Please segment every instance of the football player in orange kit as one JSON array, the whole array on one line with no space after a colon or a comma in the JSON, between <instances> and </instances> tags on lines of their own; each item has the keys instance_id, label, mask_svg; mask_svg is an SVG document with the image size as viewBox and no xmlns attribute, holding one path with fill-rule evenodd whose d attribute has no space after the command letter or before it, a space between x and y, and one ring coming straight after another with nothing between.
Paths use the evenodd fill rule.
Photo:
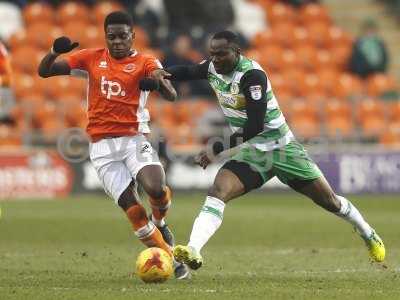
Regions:
<instances>
[{"instance_id":1,"label":"football player in orange kit","mask_svg":"<svg viewBox=\"0 0 400 300\"><path fill-rule=\"evenodd\" d=\"M107 48L85 49L72 53L64 59L56 59L60 54L67 53L77 47L78 43L73 43L66 36L56 39L51 50L42 60L39 66L39 75L44 78L60 75L86 75L88 79L88 119L87 132L91 139L90 148L90 157L105 190L126 213L137 237L148 247L156 246L165 250L172 255L171 248L174 244L174 238L164 219L171 202L171 192L165 182L165 174L157 155L144 135L150 132L148 124L150 114L145 107L149 90L154 90L156 85L161 94L169 100L175 100L176 92L168 81L159 74L164 72L160 62L152 56L140 53L132 48L134 37L132 17L124 12L113 12L107 16L104 23L105 37ZM137 181L149 196L152 209L151 220L146 216L146 212L139 200L136 190ZM189 278L190 274L186 265L175 262L175 275L177 279Z\"/></svg>"}]
</instances>

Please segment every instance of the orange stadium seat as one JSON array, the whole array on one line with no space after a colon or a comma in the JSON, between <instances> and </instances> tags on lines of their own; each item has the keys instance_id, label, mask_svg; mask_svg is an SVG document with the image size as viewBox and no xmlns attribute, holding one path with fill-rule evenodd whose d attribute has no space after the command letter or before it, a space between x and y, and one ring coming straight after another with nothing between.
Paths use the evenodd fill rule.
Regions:
<instances>
[{"instance_id":1,"label":"orange stadium seat","mask_svg":"<svg viewBox=\"0 0 400 300\"><path fill-rule=\"evenodd\" d=\"M267 71L271 72L280 70L283 66L282 55L283 57L283 48L277 45L267 45L267 46L260 49L259 48L260 54L260 59L262 59L258 62L264 67L265 67Z\"/></svg>"},{"instance_id":2,"label":"orange stadium seat","mask_svg":"<svg viewBox=\"0 0 400 300\"><path fill-rule=\"evenodd\" d=\"M307 139L318 137L320 136L320 125L315 119L299 115L301 116L295 116L291 118L291 126L296 136Z\"/></svg>"},{"instance_id":3,"label":"orange stadium seat","mask_svg":"<svg viewBox=\"0 0 400 300\"><path fill-rule=\"evenodd\" d=\"M13 83L14 81L13 87L15 95L17 99L26 98L32 95L36 95L38 94L44 96L44 81L36 75L34 76L27 74L15 72L13 74Z\"/></svg>"},{"instance_id":4,"label":"orange stadium seat","mask_svg":"<svg viewBox=\"0 0 400 300\"><path fill-rule=\"evenodd\" d=\"M336 67L332 54L330 51L322 49L323 50L319 49L321 50L318 50L314 59L314 62L316 70L333 69Z\"/></svg>"},{"instance_id":5,"label":"orange stadium seat","mask_svg":"<svg viewBox=\"0 0 400 300\"><path fill-rule=\"evenodd\" d=\"M396 122L390 122L387 127L385 131L380 135L379 140L380 143L388 147L391 147L400 148L400 122L398 121Z\"/></svg>"},{"instance_id":6,"label":"orange stadium seat","mask_svg":"<svg viewBox=\"0 0 400 300\"><path fill-rule=\"evenodd\" d=\"M362 134L364 137L369 138L375 138L381 135L386 131L387 127L385 123L385 118L379 115L369 115L367 116L362 118L361 124Z\"/></svg>"},{"instance_id":7,"label":"orange stadium seat","mask_svg":"<svg viewBox=\"0 0 400 300\"><path fill-rule=\"evenodd\" d=\"M364 91L363 83L361 81L358 77L349 73L341 73L336 83L335 95L334 96L341 99L345 99L349 98L358 97L362 95Z\"/></svg>"},{"instance_id":8,"label":"orange stadium seat","mask_svg":"<svg viewBox=\"0 0 400 300\"><path fill-rule=\"evenodd\" d=\"M386 104L387 108L388 116L391 121L393 121L400 122L400 101L394 101L396 102L388 103Z\"/></svg>"},{"instance_id":9,"label":"orange stadium seat","mask_svg":"<svg viewBox=\"0 0 400 300\"><path fill-rule=\"evenodd\" d=\"M300 92L301 87L298 83L303 80L303 78L305 75L305 73L302 69L298 68L291 68L293 69L289 69L283 70L282 75L287 84L288 89L292 94L299 95L301 94L301 90ZM272 85L274 84L272 81Z\"/></svg>"},{"instance_id":10,"label":"orange stadium seat","mask_svg":"<svg viewBox=\"0 0 400 300\"><path fill-rule=\"evenodd\" d=\"M313 3L302 6L299 11L299 20L304 23L321 22L329 25L332 21L328 11L327 8L322 5Z\"/></svg>"},{"instance_id":11,"label":"orange stadium seat","mask_svg":"<svg viewBox=\"0 0 400 300\"><path fill-rule=\"evenodd\" d=\"M369 96L374 97L384 97L391 94L392 93L396 93L397 89L397 87L395 79L389 75L381 73L382 74L377 74L369 76L366 81L367 87L367 92Z\"/></svg>"},{"instance_id":12,"label":"orange stadium seat","mask_svg":"<svg viewBox=\"0 0 400 300\"><path fill-rule=\"evenodd\" d=\"M305 70L310 71L314 70L315 68L314 60L317 55L317 49L311 44L298 44L296 48L294 48L294 52L295 51L299 61L300 66L305 69Z\"/></svg>"},{"instance_id":13,"label":"orange stadium seat","mask_svg":"<svg viewBox=\"0 0 400 300\"><path fill-rule=\"evenodd\" d=\"M140 49L147 48L151 45L150 44L149 38L145 30L139 26L134 26L133 30L135 34L134 43L134 47Z\"/></svg>"},{"instance_id":14,"label":"orange stadium seat","mask_svg":"<svg viewBox=\"0 0 400 300\"><path fill-rule=\"evenodd\" d=\"M320 80L321 87L325 90L324 91L327 95L328 96L333 97L335 94L336 84L340 76L340 72L339 71L335 69L331 69L327 68L328 69L321 69L317 70L317 75Z\"/></svg>"},{"instance_id":15,"label":"orange stadium seat","mask_svg":"<svg viewBox=\"0 0 400 300\"><path fill-rule=\"evenodd\" d=\"M88 27L89 27L87 22L85 21L71 21L73 22L63 23L62 30L66 36L68 36L71 40L80 42L81 41L85 41L87 36L86 31ZM79 47L82 48L82 47L83 46Z\"/></svg>"},{"instance_id":16,"label":"orange stadium seat","mask_svg":"<svg viewBox=\"0 0 400 300\"><path fill-rule=\"evenodd\" d=\"M360 100L356 107L357 116L360 123L365 123L367 119L372 119L377 118L384 121L385 117L385 108L384 104L380 101L375 100L375 99L368 98L366 99Z\"/></svg>"},{"instance_id":17,"label":"orange stadium seat","mask_svg":"<svg viewBox=\"0 0 400 300\"><path fill-rule=\"evenodd\" d=\"M315 121L319 120L319 116L318 112L319 108L315 106L309 105L308 101L304 100L295 100L291 102L289 114L291 118L291 119L299 117L304 117L309 119L313 119Z\"/></svg>"},{"instance_id":18,"label":"orange stadium seat","mask_svg":"<svg viewBox=\"0 0 400 300\"><path fill-rule=\"evenodd\" d=\"M282 52L282 58L281 56L283 67L286 68L295 68L299 67L300 63L298 58L296 52L290 49L287 49Z\"/></svg>"},{"instance_id":19,"label":"orange stadium seat","mask_svg":"<svg viewBox=\"0 0 400 300\"><path fill-rule=\"evenodd\" d=\"M91 25L83 29L83 33L81 37L80 44L81 48L100 48L105 47L105 42L104 31L103 27Z\"/></svg>"},{"instance_id":20,"label":"orange stadium seat","mask_svg":"<svg viewBox=\"0 0 400 300\"><path fill-rule=\"evenodd\" d=\"M305 25L307 32L308 30L309 37L313 44L318 47L322 48L326 48L328 44L329 40L329 31L330 27L329 24L322 22L315 21L315 22L306 23Z\"/></svg>"},{"instance_id":21,"label":"orange stadium seat","mask_svg":"<svg viewBox=\"0 0 400 300\"><path fill-rule=\"evenodd\" d=\"M8 125L4 124L0 124L0 147L18 147L22 145L22 140L21 135L15 127L13 126Z\"/></svg>"},{"instance_id":22,"label":"orange stadium seat","mask_svg":"<svg viewBox=\"0 0 400 300\"><path fill-rule=\"evenodd\" d=\"M285 22L293 22L293 23L297 21L297 15L295 9L291 6L290 5L279 2L277 2L267 7L267 18L269 23L274 24L284 21Z\"/></svg>"},{"instance_id":23,"label":"orange stadium seat","mask_svg":"<svg viewBox=\"0 0 400 300\"><path fill-rule=\"evenodd\" d=\"M36 74L39 63L45 53L38 48L27 45L12 50L11 56L11 62L13 69L18 72L25 72L31 74Z\"/></svg>"},{"instance_id":24,"label":"orange stadium seat","mask_svg":"<svg viewBox=\"0 0 400 300\"><path fill-rule=\"evenodd\" d=\"M35 2L26 5L23 10L22 13L26 28L27 27L36 22L45 22L43 21L53 22L54 18L54 10L51 5L47 4L43 2Z\"/></svg>"},{"instance_id":25,"label":"orange stadium seat","mask_svg":"<svg viewBox=\"0 0 400 300\"><path fill-rule=\"evenodd\" d=\"M55 39L63 35L62 30L58 27L54 26L52 23L44 22L34 22L31 26L27 27L26 31L27 35L27 42L31 45L39 48L46 51L50 49L54 40Z\"/></svg>"},{"instance_id":26,"label":"orange stadium seat","mask_svg":"<svg viewBox=\"0 0 400 300\"><path fill-rule=\"evenodd\" d=\"M330 48L335 47L341 45L347 46L351 48L353 41L351 35L340 28L336 26L330 26L328 33L328 45Z\"/></svg>"},{"instance_id":27,"label":"orange stadium seat","mask_svg":"<svg viewBox=\"0 0 400 300\"><path fill-rule=\"evenodd\" d=\"M296 26L295 30L294 28L293 39L293 47L297 47L301 45L308 45L312 43L310 36L306 28L302 26Z\"/></svg>"},{"instance_id":28,"label":"orange stadium seat","mask_svg":"<svg viewBox=\"0 0 400 300\"><path fill-rule=\"evenodd\" d=\"M270 29L266 29L266 30L259 32L255 35L251 41L251 43L252 47L259 48L265 47L265 46L278 43L277 42L277 40L272 30Z\"/></svg>"},{"instance_id":29,"label":"orange stadium seat","mask_svg":"<svg viewBox=\"0 0 400 300\"><path fill-rule=\"evenodd\" d=\"M332 47L328 49L332 57L333 63L335 64L336 68L344 70L347 68L350 58L352 49L351 46L344 44L339 44L336 46L332 46Z\"/></svg>"},{"instance_id":30,"label":"orange stadium seat","mask_svg":"<svg viewBox=\"0 0 400 300\"><path fill-rule=\"evenodd\" d=\"M299 87L298 92L297 94L302 97L306 97L309 95L319 93L323 94L319 77L314 73L305 73L297 83L298 87Z\"/></svg>"},{"instance_id":31,"label":"orange stadium seat","mask_svg":"<svg viewBox=\"0 0 400 300\"><path fill-rule=\"evenodd\" d=\"M11 36L8 40L8 44L11 49L11 51L20 47L25 46L28 42L28 37L25 29L22 29L13 34Z\"/></svg>"},{"instance_id":32,"label":"orange stadium seat","mask_svg":"<svg viewBox=\"0 0 400 300\"><path fill-rule=\"evenodd\" d=\"M325 117L329 118L333 118L342 117L348 119L352 118L352 106L347 102L335 99L331 99L331 100L326 101L324 106L325 110Z\"/></svg>"},{"instance_id":33,"label":"orange stadium seat","mask_svg":"<svg viewBox=\"0 0 400 300\"><path fill-rule=\"evenodd\" d=\"M329 116L325 121L325 128L327 136L331 138L341 138L339 137L346 138L351 137L351 136L354 132L354 128L353 123L351 118L347 118L346 116L336 115L334 116Z\"/></svg>"},{"instance_id":34,"label":"orange stadium seat","mask_svg":"<svg viewBox=\"0 0 400 300\"><path fill-rule=\"evenodd\" d=\"M86 83L85 80L74 78L67 76L56 76L46 79L46 84L44 88L44 92L49 100L58 100L62 101L64 95L71 94L76 96L80 100L84 98L85 91L85 87Z\"/></svg>"},{"instance_id":35,"label":"orange stadium seat","mask_svg":"<svg viewBox=\"0 0 400 300\"><path fill-rule=\"evenodd\" d=\"M75 1L63 1L61 5L57 8L56 15L57 21L62 24L76 22L84 22L88 20L88 16L90 16L91 15L88 7L82 3Z\"/></svg>"},{"instance_id":36,"label":"orange stadium seat","mask_svg":"<svg viewBox=\"0 0 400 300\"><path fill-rule=\"evenodd\" d=\"M290 22L285 21L287 22L280 21L272 26L272 31L276 41L283 47L290 47L292 46L295 39L295 31L296 25Z\"/></svg>"},{"instance_id":37,"label":"orange stadium seat","mask_svg":"<svg viewBox=\"0 0 400 300\"><path fill-rule=\"evenodd\" d=\"M103 2L98 2L94 5L93 10L93 14L92 14L96 23L100 25L103 25L105 17L110 13L114 11L122 10L123 8L118 2L114 1L101 1Z\"/></svg>"}]
</instances>

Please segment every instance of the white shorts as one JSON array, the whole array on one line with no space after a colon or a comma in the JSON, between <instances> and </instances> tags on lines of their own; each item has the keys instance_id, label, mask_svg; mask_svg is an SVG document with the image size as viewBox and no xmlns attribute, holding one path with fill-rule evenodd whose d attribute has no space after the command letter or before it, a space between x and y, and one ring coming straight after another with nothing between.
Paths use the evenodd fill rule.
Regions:
<instances>
[{"instance_id":1,"label":"white shorts","mask_svg":"<svg viewBox=\"0 0 400 300\"><path fill-rule=\"evenodd\" d=\"M112 197L117 205L118 199L132 181L132 179L136 179L138 172L144 167L148 165L158 165L162 166L159 160L157 153L143 135L137 135L114 138L106 138L94 143L90 143L90 158L106 193Z\"/></svg>"}]
</instances>

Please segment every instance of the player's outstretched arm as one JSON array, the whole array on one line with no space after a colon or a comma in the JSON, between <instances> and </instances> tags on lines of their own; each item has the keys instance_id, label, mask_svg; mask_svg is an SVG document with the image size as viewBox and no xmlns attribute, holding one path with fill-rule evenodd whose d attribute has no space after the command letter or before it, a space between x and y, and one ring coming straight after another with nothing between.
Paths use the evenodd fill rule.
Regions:
<instances>
[{"instance_id":1,"label":"player's outstretched arm","mask_svg":"<svg viewBox=\"0 0 400 300\"><path fill-rule=\"evenodd\" d=\"M169 101L175 101L177 97L177 93L176 91L169 80L164 77L170 76L170 74L166 72L166 71L162 69L159 69L152 72L152 77L157 81L159 85L158 89L157 89L164 98Z\"/></svg>"},{"instance_id":2,"label":"player's outstretched arm","mask_svg":"<svg viewBox=\"0 0 400 300\"><path fill-rule=\"evenodd\" d=\"M195 65L179 65L171 66L165 69L165 71L169 73L171 75L166 77L168 79L175 81L179 81L200 80L207 79L208 72L208 68L210 63L209 61L204 61L199 64Z\"/></svg>"},{"instance_id":3,"label":"player's outstretched arm","mask_svg":"<svg viewBox=\"0 0 400 300\"><path fill-rule=\"evenodd\" d=\"M60 37L55 40L51 49L45 56L41 61L38 68L38 72L39 76L45 78L53 76L62 75L70 75L71 70L67 62L63 60L56 61L57 57L63 53L67 53L80 45L76 42L72 43L70 39L66 37Z\"/></svg>"}]
</instances>

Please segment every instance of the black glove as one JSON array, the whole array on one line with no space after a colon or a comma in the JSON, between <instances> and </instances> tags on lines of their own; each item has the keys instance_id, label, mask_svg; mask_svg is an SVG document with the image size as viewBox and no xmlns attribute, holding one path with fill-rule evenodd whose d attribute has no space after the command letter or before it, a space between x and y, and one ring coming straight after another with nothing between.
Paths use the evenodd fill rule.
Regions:
<instances>
[{"instance_id":1,"label":"black glove","mask_svg":"<svg viewBox=\"0 0 400 300\"><path fill-rule=\"evenodd\" d=\"M144 78L139 81L139 89L143 91L151 91L158 90L159 88L159 83L157 80L150 78Z\"/></svg>"},{"instance_id":2,"label":"black glove","mask_svg":"<svg viewBox=\"0 0 400 300\"><path fill-rule=\"evenodd\" d=\"M58 38L53 42L53 51L58 54L68 53L69 52L80 45L76 42L72 43L70 39L67 37L63 36Z\"/></svg>"}]
</instances>

